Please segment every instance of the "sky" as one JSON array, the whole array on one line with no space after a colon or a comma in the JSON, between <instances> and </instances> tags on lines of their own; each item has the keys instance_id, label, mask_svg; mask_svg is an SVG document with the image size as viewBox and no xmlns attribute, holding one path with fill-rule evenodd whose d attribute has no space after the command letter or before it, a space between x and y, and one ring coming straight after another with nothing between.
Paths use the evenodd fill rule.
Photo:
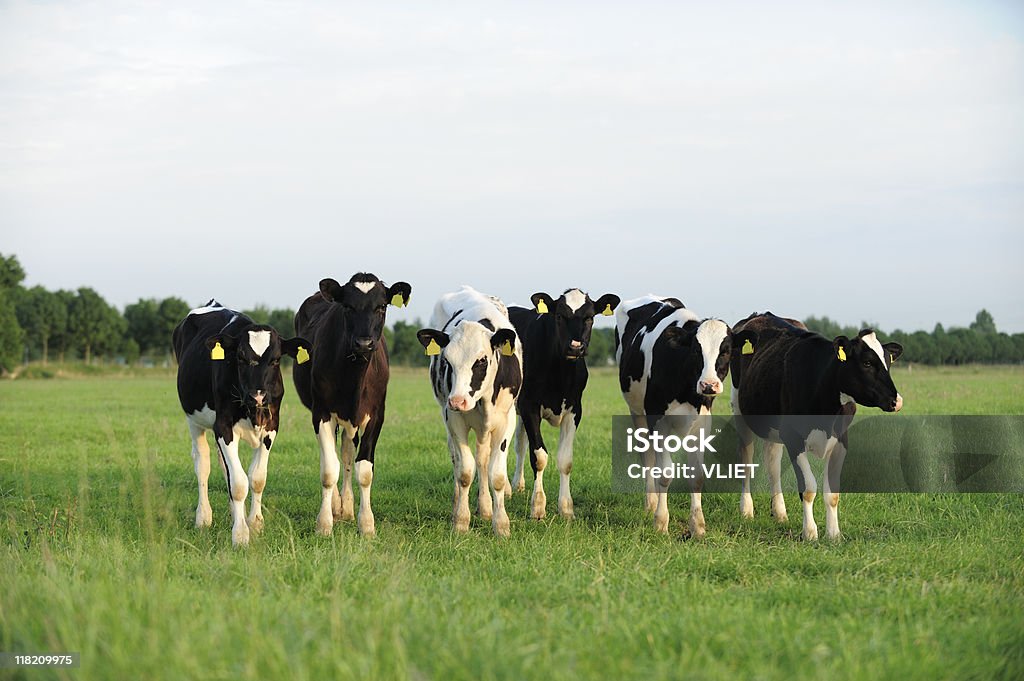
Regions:
<instances>
[{"instance_id":1,"label":"sky","mask_svg":"<svg viewBox=\"0 0 1024 681\"><path fill-rule=\"evenodd\" d=\"M1012 2L629 2L338 2L103 2L0 2L0 253L17 255L31 285L71 289L90 285L119 308L140 298L178 296L197 306L213 296L229 307L296 307L327 276L343 281L359 270L413 285L411 307L389 312L389 321L428 321L436 297L465 283L514 303L527 303L532 292L577 288L629 298L651 293L677 296L696 313L734 322L757 310L911 330L968 325L984 306L1002 331L1024 332L1024 4Z\"/></svg>"}]
</instances>

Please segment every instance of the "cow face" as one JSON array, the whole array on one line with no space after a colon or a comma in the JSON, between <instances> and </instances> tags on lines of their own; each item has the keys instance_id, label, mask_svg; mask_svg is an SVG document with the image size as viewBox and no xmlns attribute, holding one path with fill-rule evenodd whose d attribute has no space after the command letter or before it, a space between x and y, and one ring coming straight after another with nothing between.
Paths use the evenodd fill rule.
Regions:
<instances>
[{"instance_id":1,"label":"cow face","mask_svg":"<svg viewBox=\"0 0 1024 681\"><path fill-rule=\"evenodd\" d=\"M556 300L546 293L539 292L530 297L538 312L546 312L552 315L554 322L554 341L556 354L573 362L585 356L590 342L594 317L597 313L610 315L620 301L619 297L612 294L604 294L596 302L580 289L574 288L566 291Z\"/></svg>"},{"instance_id":2,"label":"cow face","mask_svg":"<svg viewBox=\"0 0 1024 681\"><path fill-rule=\"evenodd\" d=\"M863 329L852 341L845 336L837 336L833 342L838 365L840 390L860 404L871 407L877 407L889 412L900 411L903 401L895 386L890 374L891 364L902 355L903 347L898 343L881 344L872 329Z\"/></svg>"},{"instance_id":3,"label":"cow face","mask_svg":"<svg viewBox=\"0 0 1024 681\"><path fill-rule=\"evenodd\" d=\"M278 402L283 394L283 386L279 364L282 354L295 358L301 349L308 356L311 347L307 340L297 337L283 340L272 327L264 325L250 325L243 328L238 335L220 334L207 338L206 345L214 354L218 345L223 352L223 359L216 359L220 356L211 354L211 358L223 363L223 368L230 372L233 366L237 372L237 394L232 396L250 413L258 415L269 409L272 403Z\"/></svg>"},{"instance_id":4,"label":"cow face","mask_svg":"<svg viewBox=\"0 0 1024 681\"><path fill-rule=\"evenodd\" d=\"M734 334L726 323L717 319L708 319L700 322L688 321L682 327L672 326L666 328L663 333L667 340L669 348L684 354L680 363L688 369L684 372L691 377L690 368L697 371L698 378L693 389L698 394L713 397L723 393L725 379L728 373L733 343L757 338L755 333L746 331Z\"/></svg>"},{"instance_id":5,"label":"cow face","mask_svg":"<svg viewBox=\"0 0 1024 681\"><path fill-rule=\"evenodd\" d=\"M407 305L412 287L406 282L398 282L388 287L372 274L360 273L355 275L342 287L335 279L327 278L320 281L320 292L323 298L340 308L344 326L343 338L348 347L342 348L353 357L366 362L379 344L385 322L386 310L389 304L401 306Z\"/></svg>"},{"instance_id":6,"label":"cow face","mask_svg":"<svg viewBox=\"0 0 1024 681\"><path fill-rule=\"evenodd\" d=\"M428 353L440 354L438 358L440 380L437 385L440 394L447 389L447 404L450 409L462 412L472 410L494 381L503 346L507 344L514 352L517 334L511 329L499 329L493 332L482 324L470 321L465 321L455 326L450 335L433 329L421 329L416 336Z\"/></svg>"}]
</instances>

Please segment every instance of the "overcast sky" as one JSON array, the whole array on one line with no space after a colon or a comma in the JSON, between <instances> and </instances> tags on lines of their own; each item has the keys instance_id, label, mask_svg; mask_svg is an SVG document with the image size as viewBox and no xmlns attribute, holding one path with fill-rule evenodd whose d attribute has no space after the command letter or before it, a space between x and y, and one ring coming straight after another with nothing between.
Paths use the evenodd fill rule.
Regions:
<instances>
[{"instance_id":1,"label":"overcast sky","mask_svg":"<svg viewBox=\"0 0 1024 681\"><path fill-rule=\"evenodd\" d=\"M390 311L388 320L428 318L437 295L466 283L515 303L572 286L628 298L651 292L678 296L699 314L733 321L765 308L789 316L827 315L846 323L873 321L887 329L966 325L986 306L1002 330L1024 332L1024 8L1017 2L831 3L532 2L400 3L134 3L102 2L0 3L0 252L17 254L32 284L55 288L93 287L119 307L143 297L181 296L194 305L215 297L229 307L296 307L326 275L344 281L357 270L413 284L412 309Z\"/></svg>"}]
</instances>

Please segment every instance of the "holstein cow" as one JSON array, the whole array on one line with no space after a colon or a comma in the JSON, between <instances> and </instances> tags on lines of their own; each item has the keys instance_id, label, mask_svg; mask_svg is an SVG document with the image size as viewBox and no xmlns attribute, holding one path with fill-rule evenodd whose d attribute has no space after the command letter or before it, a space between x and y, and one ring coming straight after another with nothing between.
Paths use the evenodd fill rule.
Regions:
<instances>
[{"instance_id":1,"label":"holstein cow","mask_svg":"<svg viewBox=\"0 0 1024 681\"><path fill-rule=\"evenodd\" d=\"M312 341L313 353L312 362L296 366L293 377L301 402L312 412L312 425L319 444L322 497L317 523L318 533L330 535L335 519L353 519L352 469L354 456L355 475L360 488L359 531L368 537L376 534L370 496L374 470L375 447L384 422L389 366L386 344L382 334L388 304L401 307L407 305L411 292L410 284L400 281L388 287L373 274L357 273L343 286L330 277L320 280L319 291L304 301L295 315L295 330ZM338 491L339 463L336 441L341 432L341 459L344 469L342 489Z\"/></svg>"},{"instance_id":2,"label":"holstein cow","mask_svg":"<svg viewBox=\"0 0 1024 681\"><path fill-rule=\"evenodd\" d=\"M831 340L770 313L752 315L735 326L756 340L732 358L733 384L732 401L743 464L752 462L754 434L766 440L765 456L771 482L773 515L781 521L786 521L786 511L779 481L781 452L777 442L785 445L794 468L803 506L803 539L814 541L819 535L812 511L817 486L807 458L808 451L826 460L826 471L823 477L827 537L838 539L839 472L848 449L847 431L856 410L856 403L893 412L901 410L903 402L888 371L904 350L899 343L881 343L872 329L863 329L853 340L841 335ZM746 484L741 500L741 514L752 517L753 507Z\"/></svg>"},{"instance_id":3,"label":"holstein cow","mask_svg":"<svg viewBox=\"0 0 1024 681\"><path fill-rule=\"evenodd\" d=\"M430 328L419 330L418 337L430 359L430 378L446 425L454 479L453 525L456 532L468 531L470 518L468 490L479 468L478 512L483 519L491 519L495 535L506 537L511 533L504 502L507 480L507 450L515 428L515 401L522 385L522 349L504 304L497 298L486 296L464 285L460 290L441 297L434 309ZM469 431L475 431L477 450L475 458L469 446ZM488 476L493 495L488 493Z\"/></svg>"},{"instance_id":4,"label":"holstein cow","mask_svg":"<svg viewBox=\"0 0 1024 681\"><path fill-rule=\"evenodd\" d=\"M269 454L278 430L280 406L284 390L279 364L282 353L298 358L301 363L308 359L310 344L300 337L283 340L271 326L257 324L250 318L210 300L205 306L192 310L173 330L172 343L178 363L177 386L180 403L185 413L192 442L192 455L199 493L195 522L197 527L209 526L213 520L208 495L210 456L205 431L213 430L227 484L233 523L232 540L234 545L246 545L251 531L259 532L263 525L261 501L267 475ZM253 456L247 475L239 459L238 448L241 439L253 447ZM246 520L244 503L250 484L252 491L251 510Z\"/></svg>"},{"instance_id":5,"label":"holstein cow","mask_svg":"<svg viewBox=\"0 0 1024 681\"><path fill-rule=\"evenodd\" d=\"M524 489L524 464L527 445L535 478L530 507L530 517L541 520L546 514L546 498L543 485L543 476L548 456L541 432L541 418L560 428L557 461L560 476L558 511L564 518L572 518L574 514L569 482L573 463L573 440L582 418L582 395L588 380L588 370L584 360L590 341L594 316L598 313L611 316L619 301L618 295L606 294L595 301L578 288L565 291L557 300L546 293L535 293L531 298L535 308L510 307L509 316L523 344L524 370L522 393L518 397L517 410L520 418L516 433L516 471L510 490L520 491Z\"/></svg>"},{"instance_id":6,"label":"holstein cow","mask_svg":"<svg viewBox=\"0 0 1024 681\"><path fill-rule=\"evenodd\" d=\"M710 426L708 422L714 398L722 392L729 365L731 348L735 340L729 325L718 319L701 319L675 298L663 298L650 295L621 303L616 312L616 356L619 367L620 386L636 427L654 427L663 416L673 416L671 429L680 439ZM646 508L654 513L654 525L657 531L667 532L669 517L666 494L671 479L657 479L647 476ZM690 463L698 474L691 481L690 537L700 538L706 533L701 501L703 456L699 451L690 454ZM654 466L654 453L644 454L644 466ZM668 453L663 453L660 466L670 466L672 462Z\"/></svg>"}]
</instances>

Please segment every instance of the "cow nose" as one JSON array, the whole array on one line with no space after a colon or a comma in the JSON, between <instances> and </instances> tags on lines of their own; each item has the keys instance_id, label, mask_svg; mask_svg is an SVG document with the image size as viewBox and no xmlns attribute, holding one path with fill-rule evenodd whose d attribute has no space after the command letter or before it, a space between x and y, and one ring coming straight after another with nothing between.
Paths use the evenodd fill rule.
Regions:
<instances>
[{"instance_id":1,"label":"cow nose","mask_svg":"<svg viewBox=\"0 0 1024 681\"><path fill-rule=\"evenodd\" d=\"M700 393L706 395L713 395L721 393L721 382L716 380L710 381L701 380L698 385Z\"/></svg>"},{"instance_id":2,"label":"cow nose","mask_svg":"<svg viewBox=\"0 0 1024 681\"><path fill-rule=\"evenodd\" d=\"M265 398L265 394L262 390L258 390L253 396L255 403L258 407L263 405L263 402Z\"/></svg>"},{"instance_id":3,"label":"cow nose","mask_svg":"<svg viewBox=\"0 0 1024 681\"><path fill-rule=\"evenodd\" d=\"M361 337L355 339L354 343L355 347L358 351L364 352L368 352L374 349L374 342L372 338L368 337Z\"/></svg>"},{"instance_id":4,"label":"cow nose","mask_svg":"<svg viewBox=\"0 0 1024 681\"><path fill-rule=\"evenodd\" d=\"M896 398L893 403L893 412L897 412L901 410L903 405L903 398L898 392Z\"/></svg>"},{"instance_id":5,"label":"cow nose","mask_svg":"<svg viewBox=\"0 0 1024 681\"><path fill-rule=\"evenodd\" d=\"M456 411L467 411L469 407L469 400L465 396L458 395L450 397L449 401L449 406Z\"/></svg>"},{"instance_id":6,"label":"cow nose","mask_svg":"<svg viewBox=\"0 0 1024 681\"><path fill-rule=\"evenodd\" d=\"M581 342L576 340L572 340L570 344L570 347L575 350L582 348L582 344Z\"/></svg>"}]
</instances>

